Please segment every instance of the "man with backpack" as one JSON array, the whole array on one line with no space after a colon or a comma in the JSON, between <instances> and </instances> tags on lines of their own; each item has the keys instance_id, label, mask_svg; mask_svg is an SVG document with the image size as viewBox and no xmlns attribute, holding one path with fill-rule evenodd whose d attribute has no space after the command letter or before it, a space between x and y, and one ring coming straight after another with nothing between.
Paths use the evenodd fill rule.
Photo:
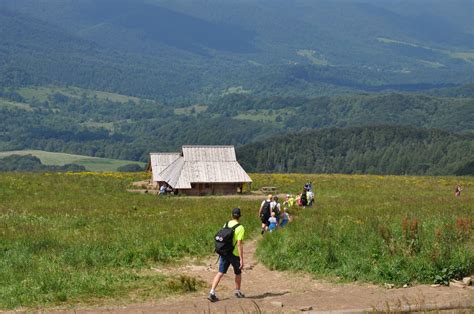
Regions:
<instances>
[{"instance_id":1,"label":"man with backpack","mask_svg":"<svg viewBox=\"0 0 474 314\"><path fill-rule=\"evenodd\" d=\"M269 223L268 220L270 218L272 210L271 207L272 200L273 198L272 194L269 194L266 201L265 199L261 204L259 211L259 216L261 220L262 224L262 228L261 232L262 236L266 230L267 232Z\"/></svg>"},{"instance_id":2,"label":"man with backpack","mask_svg":"<svg viewBox=\"0 0 474 314\"><path fill-rule=\"evenodd\" d=\"M281 206L281 205L278 201L279 199L277 195L275 195L274 197L273 195L273 200L271 203L271 211L275 213L275 217L277 221L277 226L281 225L280 224Z\"/></svg>"},{"instance_id":3,"label":"man with backpack","mask_svg":"<svg viewBox=\"0 0 474 314\"><path fill-rule=\"evenodd\" d=\"M240 208L234 208L232 211L232 220L228 221L220 231L215 235L215 243L216 251L219 255L219 270L214 278L211 289L209 293L208 298L211 302L215 302L219 300L216 295L216 289L221 279L231 265L233 266L235 277L235 286L236 288L234 294L236 298L244 298L245 296L240 289L241 288L242 272L244 266L243 247L243 241L245 230L244 228L239 222L241 215Z\"/></svg>"}]
</instances>

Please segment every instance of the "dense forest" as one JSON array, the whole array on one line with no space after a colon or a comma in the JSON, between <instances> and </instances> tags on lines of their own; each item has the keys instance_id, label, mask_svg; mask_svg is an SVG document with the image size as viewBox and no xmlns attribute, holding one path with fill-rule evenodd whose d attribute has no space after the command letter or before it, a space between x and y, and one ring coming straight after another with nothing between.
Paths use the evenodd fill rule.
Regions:
<instances>
[{"instance_id":1,"label":"dense forest","mask_svg":"<svg viewBox=\"0 0 474 314\"><path fill-rule=\"evenodd\" d=\"M240 94L223 97L214 103L177 108L151 101L115 96L99 97L93 91L77 89L5 89L0 92L0 118L3 122L0 126L0 150L35 149L110 158L146 161L150 151L174 151L184 144L231 144L239 146L278 134L330 127L345 127L365 125L407 125L468 133L474 131L474 98L444 97L394 93L310 98L288 97L256 98Z\"/></svg>"},{"instance_id":2,"label":"dense forest","mask_svg":"<svg viewBox=\"0 0 474 314\"><path fill-rule=\"evenodd\" d=\"M150 151L174 151L184 144L236 144L245 167L252 171L275 171L280 172L307 171L314 172L443 174L470 173L474 124L474 98L464 97L473 85L462 88L444 89L442 93L449 93L452 97L405 93L369 94L311 98L297 97L276 97L258 98L242 94L227 95L212 103L176 108L152 101L112 94L103 95L97 92L75 88L9 89L0 90L0 119L4 121L0 127L0 150L35 149L110 158L146 161ZM446 131L426 130L431 128L442 129Z\"/></svg>"},{"instance_id":3,"label":"dense forest","mask_svg":"<svg viewBox=\"0 0 474 314\"><path fill-rule=\"evenodd\" d=\"M243 146L238 151L238 157L244 167L250 171L257 172L301 172L334 173L405 174L430 175L445 175L449 174L474 175L474 136L461 136L437 130L429 130L410 127L386 126L361 127L342 129L325 129L286 134Z\"/></svg>"}]
</instances>

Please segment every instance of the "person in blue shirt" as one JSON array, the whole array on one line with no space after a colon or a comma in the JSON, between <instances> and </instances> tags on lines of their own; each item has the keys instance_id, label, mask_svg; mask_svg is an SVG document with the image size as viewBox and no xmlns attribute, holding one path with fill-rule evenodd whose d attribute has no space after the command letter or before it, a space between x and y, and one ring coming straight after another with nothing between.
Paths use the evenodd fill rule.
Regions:
<instances>
[{"instance_id":1,"label":"person in blue shirt","mask_svg":"<svg viewBox=\"0 0 474 314\"><path fill-rule=\"evenodd\" d=\"M278 222L274 211L272 211L271 216L268 220L269 224L269 231L271 232L277 228L278 224Z\"/></svg>"}]
</instances>

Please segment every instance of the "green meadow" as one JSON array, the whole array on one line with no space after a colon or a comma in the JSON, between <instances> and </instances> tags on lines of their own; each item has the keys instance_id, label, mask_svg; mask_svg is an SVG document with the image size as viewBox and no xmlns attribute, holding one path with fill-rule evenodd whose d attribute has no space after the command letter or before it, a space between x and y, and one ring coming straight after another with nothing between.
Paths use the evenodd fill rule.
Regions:
<instances>
[{"instance_id":1,"label":"green meadow","mask_svg":"<svg viewBox=\"0 0 474 314\"><path fill-rule=\"evenodd\" d=\"M297 210L297 220L290 228L267 237L261 242L257 252L260 259L271 269L309 272L316 277L346 282L355 281L379 283L389 283L401 286L405 284L430 283L448 284L449 280L474 273L474 244L473 240L474 198L474 178L348 175L269 175L260 177L271 185L284 186L289 191L304 180L312 180L316 191L316 205ZM463 195L459 198L454 197L454 186L460 182L464 188Z\"/></svg>"},{"instance_id":2,"label":"green meadow","mask_svg":"<svg viewBox=\"0 0 474 314\"><path fill-rule=\"evenodd\" d=\"M29 101L31 101L34 99L40 101L45 101L55 94L60 93L66 96L74 98L80 98L84 96L88 98L96 98L102 100L108 100L116 102L126 103L130 101L136 103L140 102L140 98L113 93L108 92L85 89L73 86L69 87L60 87L51 85L49 86L42 86L22 87L15 90L23 97Z\"/></svg>"},{"instance_id":3,"label":"green meadow","mask_svg":"<svg viewBox=\"0 0 474 314\"><path fill-rule=\"evenodd\" d=\"M129 164L137 164L143 167L144 163L140 162L105 158L93 157L72 154L52 152L37 150L21 150L17 151L8 151L0 152L0 159L12 155L32 155L38 157L44 165L50 165L61 166L67 164L76 164L84 166L88 171L116 171L120 167Z\"/></svg>"},{"instance_id":4,"label":"green meadow","mask_svg":"<svg viewBox=\"0 0 474 314\"><path fill-rule=\"evenodd\" d=\"M70 173L0 174L0 309L32 308L110 302L133 302L204 289L208 285L194 278L167 276L152 269L185 263L188 258L200 258L213 254L213 235L229 216L230 208L242 207L247 239L259 237L259 222L256 216L261 201L246 197L162 197L124 192L131 182L146 179L145 174L106 173ZM295 219L287 228L264 236L256 253L262 262L272 269L309 272L316 277L337 281L352 281L403 284L442 282L474 272L473 218L474 208L474 178L340 175L266 174L252 174L254 190L264 186L276 186L280 193L297 193L306 181L312 181L316 192L316 203L313 207L289 209ZM459 182L465 187L460 199L453 196L454 185Z\"/></svg>"}]
</instances>

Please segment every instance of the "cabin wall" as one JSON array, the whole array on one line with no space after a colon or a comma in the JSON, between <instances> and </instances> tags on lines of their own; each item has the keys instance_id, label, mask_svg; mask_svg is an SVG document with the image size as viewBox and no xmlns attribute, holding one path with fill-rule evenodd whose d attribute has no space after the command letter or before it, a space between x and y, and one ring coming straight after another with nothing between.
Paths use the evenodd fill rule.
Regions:
<instances>
[{"instance_id":1,"label":"cabin wall","mask_svg":"<svg viewBox=\"0 0 474 314\"><path fill-rule=\"evenodd\" d=\"M242 183L217 183L213 184L209 183L193 183L191 189L180 189L180 193L187 195L193 196L212 195L219 195L236 194L240 192L242 187Z\"/></svg>"}]
</instances>

